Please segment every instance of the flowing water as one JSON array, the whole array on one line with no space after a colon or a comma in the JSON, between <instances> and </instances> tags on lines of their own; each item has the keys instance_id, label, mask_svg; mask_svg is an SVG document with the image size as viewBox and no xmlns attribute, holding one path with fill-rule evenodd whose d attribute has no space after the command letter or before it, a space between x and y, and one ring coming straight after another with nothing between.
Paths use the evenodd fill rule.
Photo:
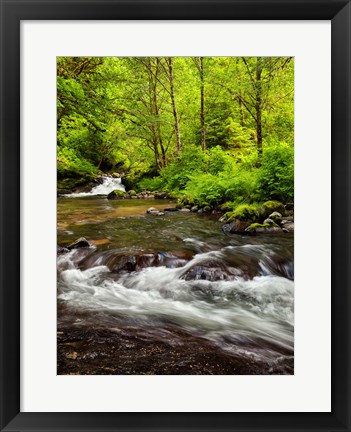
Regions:
<instances>
[{"instance_id":1,"label":"flowing water","mask_svg":"<svg viewBox=\"0 0 351 432\"><path fill-rule=\"evenodd\" d=\"M58 256L58 328L61 334L85 330L85 337L69 336L62 342L72 345L85 338L83 362L95 355L103 357L102 351L94 345L105 344L105 357L119 365L104 368L113 372L90 371L80 373L258 373L293 374L294 325L293 234L264 235L253 237L223 234L217 216L177 212L166 212L165 216L146 215L146 209L152 206L161 209L175 205L163 200L111 200L88 196L77 198L59 198L58 203L58 244L64 246L83 236L93 244L90 248L75 249ZM113 335L106 347L106 334ZM111 354L116 348L119 354Z\"/></svg>"},{"instance_id":2,"label":"flowing water","mask_svg":"<svg viewBox=\"0 0 351 432\"><path fill-rule=\"evenodd\" d=\"M109 177L107 176L102 178L102 183L92 188L91 191L87 192L83 192L73 193L66 196L71 197L85 197L103 195L107 195L114 190L120 190L125 191L125 188L121 181L121 178Z\"/></svg>"}]
</instances>

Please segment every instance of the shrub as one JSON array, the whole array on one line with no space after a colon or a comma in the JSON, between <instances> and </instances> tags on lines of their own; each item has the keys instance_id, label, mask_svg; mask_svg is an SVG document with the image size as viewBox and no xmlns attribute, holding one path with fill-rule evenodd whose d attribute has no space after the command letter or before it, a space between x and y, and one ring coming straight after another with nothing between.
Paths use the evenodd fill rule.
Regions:
<instances>
[{"instance_id":1,"label":"shrub","mask_svg":"<svg viewBox=\"0 0 351 432\"><path fill-rule=\"evenodd\" d=\"M225 194L225 189L222 183L218 181L217 177L211 174L197 174L193 175L186 188L186 193L192 197L193 197L195 203L201 206L209 205L213 206L217 206L223 202Z\"/></svg>"},{"instance_id":2,"label":"shrub","mask_svg":"<svg viewBox=\"0 0 351 432\"><path fill-rule=\"evenodd\" d=\"M163 178L161 177L155 177L151 178L144 178L139 181L138 185L138 189L141 190L146 190L155 191L163 188L164 182Z\"/></svg>"},{"instance_id":3,"label":"shrub","mask_svg":"<svg viewBox=\"0 0 351 432\"><path fill-rule=\"evenodd\" d=\"M258 190L261 200L275 200L285 202L293 202L294 192L294 152L293 147L283 143L279 143L265 148L263 154L262 165L259 171L258 180Z\"/></svg>"}]
</instances>

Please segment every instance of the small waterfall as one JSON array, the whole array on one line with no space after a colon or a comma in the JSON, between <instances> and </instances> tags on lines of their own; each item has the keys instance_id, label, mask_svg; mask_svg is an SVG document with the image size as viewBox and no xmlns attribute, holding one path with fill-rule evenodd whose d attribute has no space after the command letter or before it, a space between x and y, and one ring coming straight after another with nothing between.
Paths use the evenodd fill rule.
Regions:
<instances>
[{"instance_id":1,"label":"small waterfall","mask_svg":"<svg viewBox=\"0 0 351 432\"><path fill-rule=\"evenodd\" d=\"M120 190L125 191L125 188L121 181L121 178L118 178L105 176L102 183L92 188L90 192L74 193L65 196L70 197L81 197L101 195L107 195L114 190Z\"/></svg>"}]
</instances>

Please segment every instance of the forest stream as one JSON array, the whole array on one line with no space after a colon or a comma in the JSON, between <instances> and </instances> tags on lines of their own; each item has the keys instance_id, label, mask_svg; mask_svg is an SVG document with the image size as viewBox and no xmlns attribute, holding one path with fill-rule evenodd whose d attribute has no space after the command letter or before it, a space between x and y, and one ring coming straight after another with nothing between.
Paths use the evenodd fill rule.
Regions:
<instances>
[{"instance_id":1,"label":"forest stream","mask_svg":"<svg viewBox=\"0 0 351 432\"><path fill-rule=\"evenodd\" d=\"M94 246L74 250L58 256L58 374L293 374L293 290L293 236L288 234L250 237L224 234L217 216L167 211L163 217L145 214L150 206L162 209L173 205L161 200L127 200L109 201L104 198L86 196L79 198L58 198L58 244L67 245L79 237L86 237Z\"/></svg>"}]
</instances>

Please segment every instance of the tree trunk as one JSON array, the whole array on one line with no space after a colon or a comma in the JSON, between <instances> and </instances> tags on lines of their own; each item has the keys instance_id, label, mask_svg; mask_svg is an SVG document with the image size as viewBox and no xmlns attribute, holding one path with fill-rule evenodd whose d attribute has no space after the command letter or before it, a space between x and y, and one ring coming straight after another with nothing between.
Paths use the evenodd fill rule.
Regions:
<instances>
[{"instance_id":1,"label":"tree trunk","mask_svg":"<svg viewBox=\"0 0 351 432\"><path fill-rule=\"evenodd\" d=\"M174 122L176 141L176 152L179 157L181 150L181 143L180 132L179 119L176 104L174 88L173 66L171 56L168 60L169 78L171 94L172 109L173 109Z\"/></svg>"},{"instance_id":2,"label":"tree trunk","mask_svg":"<svg viewBox=\"0 0 351 432\"><path fill-rule=\"evenodd\" d=\"M256 102L255 106L256 114L256 131L257 147L259 163L261 163L263 150L262 147L262 84L261 80L262 72L262 58L258 56L256 66Z\"/></svg>"},{"instance_id":3,"label":"tree trunk","mask_svg":"<svg viewBox=\"0 0 351 432\"><path fill-rule=\"evenodd\" d=\"M201 97L200 106L200 113L201 135L201 147L204 152L206 149L206 142L205 121L205 116L204 111L205 107L204 94L204 66L203 62L204 58L200 56L199 60L200 60L199 64L200 82L200 99Z\"/></svg>"}]
</instances>

